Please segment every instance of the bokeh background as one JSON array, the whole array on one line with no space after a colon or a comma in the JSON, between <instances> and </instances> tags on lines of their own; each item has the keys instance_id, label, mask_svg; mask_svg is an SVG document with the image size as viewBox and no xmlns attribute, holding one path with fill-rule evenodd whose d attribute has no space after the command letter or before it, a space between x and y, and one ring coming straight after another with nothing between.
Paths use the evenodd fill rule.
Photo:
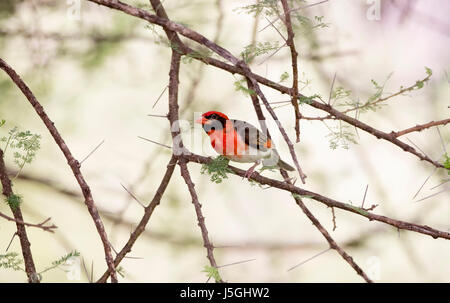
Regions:
<instances>
[{"instance_id":1,"label":"bokeh background","mask_svg":"<svg viewBox=\"0 0 450 303\"><path fill-rule=\"evenodd\" d=\"M167 91L152 108L167 84L171 49L165 45L161 30L131 16L83 1L34 0L30 1L2 0L0 4L0 56L16 69L46 109L76 157L80 160L104 140L99 149L83 163L82 170L91 188L113 246L119 251L144 212L122 187L121 183L147 204L152 198L165 170L171 151L137 138L141 136L170 145L167 120L146 115L167 113ZM368 14L376 1L333 0L298 12L310 22L296 22L296 39L303 94L327 96L335 73L336 85L352 91L352 98L364 101L375 92L371 80L383 83L392 72L383 92L387 95L426 77L425 65L433 70L433 78L423 89L396 97L376 112L362 113L359 119L383 131L399 130L423 123L449 117L450 24L447 17L450 5L446 0L380 1L380 19ZM219 269L223 278L231 282L362 282L360 278L336 252L329 251L291 271L287 269L325 250L328 244L295 204L289 194L272 188L263 189L232 175L220 184L213 184L197 164L189 164L213 243L218 264L223 265L246 260L252 261ZM450 230L450 194L446 185L430 189L449 178L443 170L435 171L417 197L412 198L435 168L385 141L381 141L361 131L353 136L359 143L331 150L327 126L318 121L301 121L301 142L295 146L303 169L308 176L305 188L344 202L360 205L367 185L366 205L379 204L374 212L400 219L424 224L446 231ZM0 117L8 122L0 130L0 138L13 126L42 135L41 146L34 162L26 166L14 183L14 190L22 195L24 217L27 222L39 222L48 217L59 227L54 235L28 227L37 270L41 271L57 259L73 250L79 251L89 273L98 278L106 269L101 243L70 170L61 152L29 104L3 71L0 75ZM314 201L306 200L307 205L332 235L377 282L450 282L450 241L396 229L336 209L337 230L333 231L331 210ZM205 282L203 267L208 264L193 206L177 167L166 193L155 211L145 232L134 246L129 258L122 261L125 282ZM268 23L264 15L247 14L239 8L256 2L227 0L215 1L167 0L164 5L171 19L189 26L237 55L250 43L283 41L271 26L260 32ZM258 124L249 98L234 88L239 77L195 61L185 60L181 68L180 101L182 119L192 122L195 111L220 110L235 118ZM269 59L270 53L259 56L250 64L255 72L277 81L284 72L291 72L289 48L283 48ZM450 128L439 127L442 141L436 128L406 136L433 159L442 160L443 146L450 142ZM43 282L88 282L85 270L80 268L80 279L71 280L64 270L56 269L43 274ZM292 107L282 106L275 109L293 141L295 137ZM0 254L4 253L15 230L15 224L0 220ZM26 282L25 273L0 269L0 282ZM276 91L262 87L271 102L288 100ZM199 153L214 155L203 133L204 147L192 146ZM280 139L277 145L283 157L289 160L289 151ZM302 105L302 113L307 116L322 115L316 110ZM10 152L5 158L9 169L17 170ZM126 1L141 8L149 8L147 1ZM19 240L15 239L8 251L20 252ZM191 127L186 125L184 134L189 146ZM314 3L294 0L293 7ZM9 214L6 203L0 203L0 211ZM443 190L440 194L422 201L416 201ZM271 123L271 133L277 137L277 128ZM266 176L279 178L276 173L265 171ZM328 25L311 29L311 23ZM338 122L327 121L329 127L338 126ZM291 76L284 85L291 85Z\"/></svg>"}]
</instances>

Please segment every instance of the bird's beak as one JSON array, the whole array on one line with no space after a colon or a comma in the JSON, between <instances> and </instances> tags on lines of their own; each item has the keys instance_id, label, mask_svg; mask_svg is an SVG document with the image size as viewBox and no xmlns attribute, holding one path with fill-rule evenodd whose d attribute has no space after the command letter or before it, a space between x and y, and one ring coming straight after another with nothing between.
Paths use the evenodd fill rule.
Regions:
<instances>
[{"instance_id":1,"label":"bird's beak","mask_svg":"<svg viewBox=\"0 0 450 303\"><path fill-rule=\"evenodd\" d=\"M204 125L208 120L204 117L202 116L196 120L195 123L201 124Z\"/></svg>"}]
</instances>

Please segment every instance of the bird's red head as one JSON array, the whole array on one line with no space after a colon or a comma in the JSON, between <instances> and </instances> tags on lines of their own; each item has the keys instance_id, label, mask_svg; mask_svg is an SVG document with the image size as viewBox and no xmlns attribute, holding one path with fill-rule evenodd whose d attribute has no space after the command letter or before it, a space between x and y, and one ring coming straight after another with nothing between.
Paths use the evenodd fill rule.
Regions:
<instances>
[{"instance_id":1,"label":"bird's red head","mask_svg":"<svg viewBox=\"0 0 450 303\"><path fill-rule=\"evenodd\" d=\"M220 112L216 111L211 111L204 113L200 118L195 121L195 122L203 125L210 123L214 120L220 121L223 125L229 119L226 115Z\"/></svg>"}]
</instances>

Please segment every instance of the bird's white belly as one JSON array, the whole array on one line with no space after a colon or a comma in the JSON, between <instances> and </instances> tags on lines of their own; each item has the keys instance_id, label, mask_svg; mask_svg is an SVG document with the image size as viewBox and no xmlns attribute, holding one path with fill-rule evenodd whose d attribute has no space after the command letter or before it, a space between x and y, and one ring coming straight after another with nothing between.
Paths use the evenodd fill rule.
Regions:
<instances>
[{"instance_id":1,"label":"bird's white belly","mask_svg":"<svg viewBox=\"0 0 450 303\"><path fill-rule=\"evenodd\" d=\"M217 138L211 137L211 142L216 152L222 155L235 162L250 163L259 161L263 159L270 158L272 154L270 149L263 151L254 148L250 146L241 145L236 143L237 142L230 136L226 139L225 148L223 142L223 138Z\"/></svg>"}]
</instances>

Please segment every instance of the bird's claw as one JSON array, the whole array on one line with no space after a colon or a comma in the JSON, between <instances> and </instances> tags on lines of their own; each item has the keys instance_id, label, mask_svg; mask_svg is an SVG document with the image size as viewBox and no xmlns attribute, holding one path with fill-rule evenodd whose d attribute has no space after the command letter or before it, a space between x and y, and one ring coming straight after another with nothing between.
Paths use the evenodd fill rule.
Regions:
<instances>
[{"instance_id":1,"label":"bird's claw","mask_svg":"<svg viewBox=\"0 0 450 303\"><path fill-rule=\"evenodd\" d=\"M252 175L254 172L255 168L258 164L259 163L255 163L255 165L254 165L248 169L245 173L243 177L243 179L248 178L246 179L250 179Z\"/></svg>"}]
</instances>

